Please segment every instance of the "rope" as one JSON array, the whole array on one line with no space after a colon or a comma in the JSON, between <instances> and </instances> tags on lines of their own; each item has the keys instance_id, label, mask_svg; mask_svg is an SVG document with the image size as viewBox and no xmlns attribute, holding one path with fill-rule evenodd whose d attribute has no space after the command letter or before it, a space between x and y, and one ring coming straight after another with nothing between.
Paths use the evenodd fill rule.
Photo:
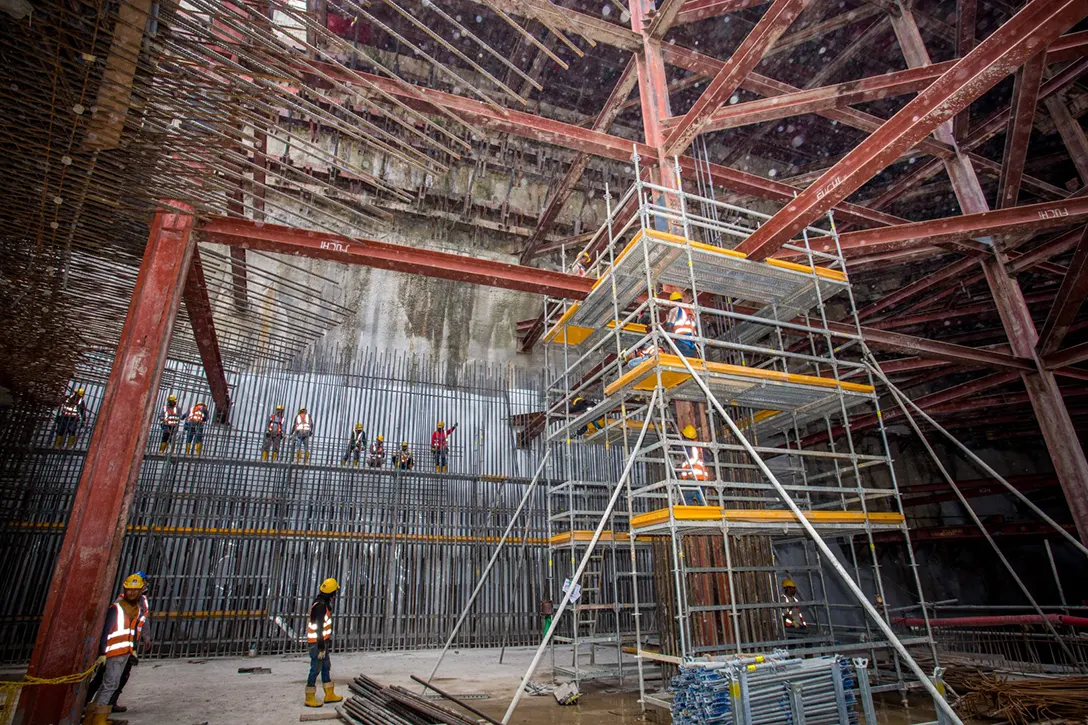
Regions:
<instances>
[{"instance_id":1,"label":"rope","mask_svg":"<svg viewBox=\"0 0 1088 725\"><path fill-rule=\"evenodd\" d=\"M105 656L100 656L88 669L80 673L65 675L53 678L41 678L27 675L20 681L8 681L0 682L0 723L8 723L14 713L22 688L32 685L53 685L74 684L89 678L102 663L106 660Z\"/></svg>"}]
</instances>

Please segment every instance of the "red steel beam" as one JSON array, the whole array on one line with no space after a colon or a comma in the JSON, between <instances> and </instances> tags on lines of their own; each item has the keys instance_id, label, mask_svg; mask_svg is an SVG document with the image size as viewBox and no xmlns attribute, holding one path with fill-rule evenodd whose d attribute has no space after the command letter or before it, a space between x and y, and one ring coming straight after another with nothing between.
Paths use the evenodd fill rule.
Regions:
<instances>
[{"instance_id":1,"label":"red steel beam","mask_svg":"<svg viewBox=\"0 0 1088 725\"><path fill-rule=\"evenodd\" d=\"M978 263L975 259L969 257L950 264L940 270L933 272L874 303L870 304L858 311L858 319L865 320L881 312L923 292L937 285L946 280L957 277Z\"/></svg>"},{"instance_id":2,"label":"red steel beam","mask_svg":"<svg viewBox=\"0 0 1088 725\"><path fill-rule=\"evenodd\" d=\"M199 250L194 248L183 296L187 312L215 406L215 419L222 424L229 420L230 401L224 366L216 334L212 310L200 257Z\"/></svg>"},{"instance_id":3,"label":"red steel beam","mask_svg":"<svg viewBox=\"0 0 1088 725\"><path fill-rule=\"evenodd\" d=\"M1035 369L1031 358L1019 357L1000 352L963 346L875 328L862 326L862 337L869 346L888 351L931 359L952 362L965 366L1024 371L1029 371ZM828 328L836 338L857 334L853 325L828 321Z\"/></svg>"},{"instance_id":4,"label":"red steel beam","mask_svg":"<svg viewBox=\"0 0 1088 725\"><path fill-rule=\"evenodd\" d=\"M737 249L755 259L763 259L772 254L808 224L854 192L907 150L914 146L1016 68L1036 49L1050 43L1084 16L1085 9L1081 0L1034 0L982 42L971 52L891 118L740 245Z\"/></svg>"},{"instance_id":5,"label":"red steel beam","mask_svg":"<svg viewBox=\"0 0 1088 725\"><path fill-rule=\"evenodd\" d=\"M988 314L993 314L997 310L989 300L967 305L960 305L948 310L940 310L920 313L913 315L897 314L881 320L870 322L868 327L878 329L899 329L934 322L943 322L963 317L982 317ZM1053 302L1054 298L1053 292L1042 292L1025 296L1025 301L1030 305L1036 305Z\"/></svg>"},{"instance_id":6,"label":"red steel beam","mask_svg":"<svg viewBox=\"0 0 1088 725\"><path fill-rule=\"evenodd\" d=\"M698 21L736 12L740 10L764 4L769 0L686 0L682 6L673 23L674 26L683 25Z\"/></svg>"},{"instance_id":7,"label":"red steel beam","mask_svg":"<svg viewBox=\"0 0 1088 725\"><path fill-rule=\"evenodd\" d=\"M701 95L670 132L665 144L665 156L675 156L685 151L693 139L710 120L713 113L735 92L773 44L807 6L810 0L775 0L770 7L713 79Z\"/></svg>"},{"instance_id":8,"label":"red steel beam","mask_svg":"<svg viewBox=\"0 0 1088 725\"><path fill-rule=\"evenodd\" d=\"M963 58L973 49L976 43L977 9L977 0L959 0L957 16L956 37L956 58ZM969 130L969 109L964 109L954 118L954 135L957 141L964 140Z\"/></svg>"},{"instance_id":9,"label":"red steel beam","mask_svg":"<svg viewBox=\"0 0 1088 725\"><path fill-rule=\"evenodd\" d=\"M1052 353L1044 358L1045 367L1049 370L1055 370L1068 366L1075 365L1088 360L1088 343L1081 343L1081 344Z\"/></svg>"},{"instance_id":10,"label":"red steel beam","mask_svg":"<svg viewBox=\"0 0 1088 725\"><path fill-rule=\"evenodd\" d=\"M997 207L1002 208L1016 206L1020 190L1042 77L1045 66L1045 52L1040 52L1026 62L1017 74L1013 94L1013 101L1010 111L1010 120L1003 154L1003 158L998 188Z\"/></svg>"},{"instance_id":11,"label":"red steel beam","mask_svg":"<svg viewBox=\"0 0 1088 725\"><path fill-rule=\"evenodd\" d=\"M939 244L1020 231L1036 232L1044 229L1075 224L1088 216L1088 195L1055 201L971 214L846 233L838 237L843 253L847 258L864 256L870 254L935 246ZM834 252L834 241L811 240L813 250Z\"/></svg>"},{"instance_id":12,"label":"red steel beam","mask_svg":"<svg viewBox=\"0 0 1088 725\"><path fill-rule=\"evenodd\" d=\"M1010 261L1008 268L1011 273L1017 273L1044 263L1049 259L1065 252L1077 245L1084 232L1088 227L1072 230L1047 241L1035 248L1018 256Z\"/></svg>"},{"instance_id":13,"label":"red steel beam","mask_svg":"<svg viewBox=\"0 0 1088 725\"><path fill-rule=\"evenodd\" d=\"M1080 176L1082 186L1088 186L1088 141L1079 121L1072 116L1064 100L1059 96L1052 96L1046 99L1045 103L1066 148Z\"/></svg>"},{"instance_id":14,"label":"red steel beam","mask_svg":"<svg viewBox=\"0 0 1088 725\"><path fill-rule=\"evenodd\" d=\"M322 232L302 230L284 226L216 216L202 222L198 231L210 242L265 251L341 262L520 291L581 300L588 294L595 280L558 272L408 246L392 244Z\"/></svg>"},{"instance_id":15,"label":"red steel beam","mask_svg":"<svg viewBox=\"0 0 1088 725\"><path fill-rule=\"evenodd\" d=\"M905 508L939 503L958 499L956 494L950 490L946 482L900 488ZM1008 495L1008 490L994 478L958 481L957 485L967 498L973 498L996 495ZM1043 476L1013 476L1005 479L1018 490L1024 492L1058 487L1059 483L1053 475Z\"/></svg>"},{"instance_id":16,"label":"red steel beam","mask_svg":"<svg viewBox=\"0 0 1088 725\"><path fill-rule=\"evenodd\" d=\"M1040 333L1037 349L1041 356L1045 356L1056 351L1067 334L1088 294L1088 226L1082 232L1073 257L1051 309Z\"/></svg>"},{"instance_id":17,"label":"red steel beam","mask_svg":"<svg viewBox=\"0 0 1088 725\"><path fill-rule=\"evenodd\" d=\"M27 674L47 680L85 671L98 656L106 608L113 597L128 509L135 493L168 346L194 247L190 209L177 204L178 211L160 211L154 215L148 242L70 512ZM15 722L24 725L76 725L80 720L86 682L24 688Z\"/></svg>"},{"instance_id":18,"label":"red steel beam","mask_svg":"<svg viewBox=\"0 0 1088 725\"><path fill-rule=\"evenodd\" d=\"M564 177L560 180L539 219L537 228L526 244L520 258L522 264L527 263L550 231L569 197L588 165L591 156L583 152L576 156ZM623 71L615 87L591 126L591 130L606 132L619 114L621 105L630 94L638 80L635 57L632 57Z\"/></svg>"},{"instance_id":19,"label":"red steel beam","mask_svg":"<svg viewBox=\"0 0 1088 725\"><path fill-rule=\"evenodd\" d=\"M922 541L946 541L984 538L982 533L975 525L958 525L920 528L911 527L911 540L915 542ZM1053 529L1048 523L1009 523L997 525L986 524L987 531L994 537L1027 536L1038 536L1047 537L1056 535ZM873 533L873 540L879 543L902 543L903 538L902 534L885 532ZM1063 525L1068 531L1076 531L1072 525Z\"/></svg>"}]
</instances>

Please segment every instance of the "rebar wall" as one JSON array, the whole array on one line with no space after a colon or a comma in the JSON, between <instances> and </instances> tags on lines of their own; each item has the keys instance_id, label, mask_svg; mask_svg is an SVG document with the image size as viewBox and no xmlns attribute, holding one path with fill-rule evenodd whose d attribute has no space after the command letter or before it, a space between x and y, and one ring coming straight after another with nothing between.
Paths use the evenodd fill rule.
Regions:
<instances>
[{"instance_id":1,"label":"rebar wall","mask_svg":"<svg viewBox=\"0 0 1088 725\"><path fill-rule=\"evenodd\" d=\"M270 366L231 374L231 427L206 424L202 456L185 455L182 439L160 456L158 425L152 430L121 556L120 576L137 569L149 574L156 657L275 653L302 649L308 605L323 577L336 576L341 582L336 642L344 649L403 649L442 644L543 453L543 443L517 449L511 417L543 409L540 376L503 365L444 366L412 355L343 351L315 355L288 368ZM7 588L0 596L0 659L19 663L29 657L102 389L108 360L98 360L72 385L86 388L90 418L72 449L54 449L54 410L8 408L0 413L0 531L3 537L0 577L34 585ZM546 501L541 493L517 527L515 545L507 547L454 645L463 646L517 645L540 641L539 604L545 588ZM276 403L286 406L287 427L301 404L310 409L315 425L310 465L297 465L287 437L277 464L259 460L265 420ZM185 364L169 363L159 396L177 395L182 410L210 396L200 369ZM341 465L352 424L362 422L369 440L384 435L387 458L381 469ZM449 473L434 474L429 438L437 419L458 427L450 439ZM417 463L413 473L393 471L387 455L407 440ZM611 465L601 457L583 466Z\"/></svg>"}]
</instances>

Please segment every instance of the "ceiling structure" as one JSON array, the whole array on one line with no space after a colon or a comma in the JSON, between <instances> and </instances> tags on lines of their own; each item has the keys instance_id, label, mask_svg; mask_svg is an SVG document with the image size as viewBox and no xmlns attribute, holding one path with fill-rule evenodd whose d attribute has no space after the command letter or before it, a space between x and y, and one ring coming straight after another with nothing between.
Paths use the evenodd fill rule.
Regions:
<instances>
[{"instance_id":1,"label":"ceiling structure","mask_svg":"<svg viewBox=\"0 0 1088 725\"><path fill-rule=\"evenodd\" d=\"M116 344L146 239L149 215L164 199L189 204L204 221L208 242L235 233L229 259L203 248L204 284L189 284L172 354L231 367L306 343L288 323L294 309L273 321L274 346L256 349L244 312L254 285L286 289L291 281L262 272L252 250L284 251L257 239L262 222L363 237L376 234L398 212L509 234L519 240L521 266L554 270L564 244L572 252L587 238L565 207L576 191L594 195L629 184L631 153L667 182L676 163L686 183L775 215L742 249L755 257L789 254L780 247L802 226L830 209L836 219L868 340L900 388L925 400L942 422L991 438L1060 435L1032 414L1063 399L1070 415L1066 443L1088 424L1088 409L1076 404L1088 375L1088 320L1080 315L1088 256L1088 145L1080 119L1088 110L1088 33L1083 2L983 0L664 0L659 3L611 0L372 0L188 0L184 2L57 0L0 27L4 95L0 137L8 161L0 204L0 299L12 323L0 332L0 383L44 400L57 395L82 354ZM502 195L465 188L439 195L432 181L464 168L485 169L551 186L542 208L512 210ZM552 272L497 270L476 259L457 278L521 289L578 287ZM299 309L322 320L314 336L349 314L343 307L298 302ZM414 249L420 265L399 268L450 277L449 268ZM542 327L527 320L521 327L528 348ZM32 9L14 2L4 6L11 16Z\"/></svg>"}]
</instances>

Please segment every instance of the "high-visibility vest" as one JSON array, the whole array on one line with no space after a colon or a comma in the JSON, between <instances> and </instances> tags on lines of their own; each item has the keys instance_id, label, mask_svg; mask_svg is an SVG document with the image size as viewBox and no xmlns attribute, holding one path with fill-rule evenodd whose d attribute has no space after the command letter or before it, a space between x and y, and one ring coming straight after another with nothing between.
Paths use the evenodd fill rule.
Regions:
<instances>
[{"instance_id":1,"label":"high-visibility vest","mask_svg":"<svg viewBox=\"0 0 1088 725\"><path fill-rule=\"evenodd\" d=\"M194 405L190 410L188 417L188 421L196 423L203 423L207 412L207 407L200 405Z\"/></svg>"},{"instance_id":2,"label":"high-visibility vest","mask_svg":"<svg viewBox=\"0 0 1088 725\"><path fill-rule=\"evenodd\" d=\"M375 442L371 444L369 451L370 455L384 457L384 448L383 443Z\"/></svg>"},{"instance_id":3,"label":"high-visibility vest","mask_svg":"<svg viewBox=\"0 0 1088 725\"><path fill-rule=\"evenodd\" d=\"M180 419L179 413L176 405L172 406L166 404L163 408L163 424L169 426L177 426Z\"/></svg>"},{"instance_id":4,"label":"high-visibility vest","mask_svg":"<svg viewBox=\"0 0 1088 725\"><path fill-rule=\"evenodd\" d=\"M281 435L283 427L283 416L279 414L273 413L269 418L267 429L267 432L277 435Z\"/></svg>"},{"instance_id":5,"label":"high-visibility vest","mask_svg":"<svg viewBox=\"0 0 1088 725\"><path fill-rule=\"evenodd\" d=\"M786 627L807 627L807 624L799 607L794 606L786 608L783 615L784 623ZM783 601L789 603L797 604L801 600L796 596L790 596L783 594Z\"/></svg>"},{"instance_id":6,"label":"high-visibility vest","mask_svg":"<svg viewBox=\"0 0 1088 725\"><path fill-rule=\"evenodd\" d=\"M709 479L709 473L704 463L701 449L697 447L691 447L687 452L680 474L682 479L691 479L704 481Z\"/></svg>"},{"instance_id":7,"label":"high-visibility vest","mask_svg":"<svg viewBox=\"0 0 1088 725\"><path fill-rule=\"evenodd\" d=\"M326 612L321 622L314 621L312 617L308 620L307 635L307 642L310 644L316 644L321 639L327 641L331 639L332 635L332 613L330 605L326 604ZM311 610L313 609L313 604Z\"/></svg>"},{"instance_id":8,"label":"high-visibility vest","mask_svg":"<svg viewBox=\"0 0 1088 725\"><path fill-rule=\"evenodd\" d=\"M297 432L304 433L309 433L312 427L312 420L309 414L300 414L296 416L294 427Z\"/></svg>"},{"instance_id":9,"label":"high-visibility vest","mask_svg":"<svg viewBox=\"0 0 1088 725\"><path fill-rule=\"evenodd\" d=\"M80 413L81 398L70 398L66 400L61 409L62 415L69 417L78 417Z\"/></svg>"},{"instance_id":10,"label":"high-visibility vest","mask_svg":"<svg viewBox=\"0 0 1088 725\"><path fill-rule=\"evenodd\" d=\"M126 655L133 653L136 630L134 626L136 623L128 617L120 602L115 602L111 607L114 619L114 623L107 631L103 654L108 658Z\"/></svg>"},{"instance_id":11,"label":"high-visibility vest","mask_svg":"<svg viewBox=\"0 0 1088 725\"><path fill-rule=\"evenodd\" d=\"M670 312L667 321L671 328L672 333L678 335L693 336L696 332L693 318L685 308L674 307Z\"/></svg>"},{"instance_id":12,"label":"high-visibility vest","mask_svg":"<svg viewBox=\"0 0 1088 725\"><path fill-rule=\"evenodd\" d=\"M139 601L138 610L138 615L135 628L135 640L139 640L147 623L149 612L149 603L146 595L142 595Z\"/></svg>"}]
</instances>

